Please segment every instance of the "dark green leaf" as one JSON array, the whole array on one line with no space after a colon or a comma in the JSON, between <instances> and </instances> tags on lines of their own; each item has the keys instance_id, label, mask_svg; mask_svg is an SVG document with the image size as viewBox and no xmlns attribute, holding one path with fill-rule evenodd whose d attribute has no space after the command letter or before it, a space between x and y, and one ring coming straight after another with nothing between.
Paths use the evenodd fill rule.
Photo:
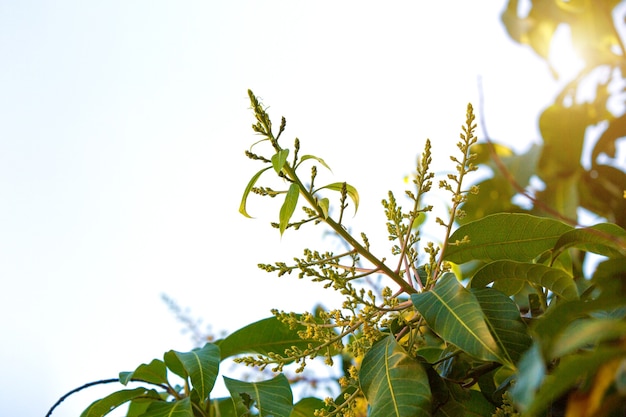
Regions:
<instances>
[{"instance_id":1,"label":"dark green leaf","mask_svg":"<svg viewBox=\"0 0 626 417\"><path fill-rule=\"evenodd\" d=\"M529 261L543 252L552 248L562 234L573 229L569 226L556 220L523 214L507 213L501 213L488 216L482 219L471 222L460 227L449 237L449 244L444 255L446 260L459 264L473 260L492 261L502 259L518 261ZM466 236L470 242L456 244Z\"/></svg>"},{"instance_id":2,"label":"dark green leaf","mask_svg":"<svg viewBox=\"0 0 626 417\"><path fill-rule=\"evenodd\" d=\"M502 293L492 288L472 289L472 294L476 297L485 316L486 321L493 336L498 344L503 355L509 365L516 363L519 359L523 352L529 348L532 342L528 332L526 324L522 321L518 307L511 299Z\"/></svg>"},{"instance_id":3,"label":"dark green leaf","mask_svg":"<svg viewBox=\"0 0 626 417\"><path fill-rule=\"evenodd\" d=\"M476 272L470 283L471 287L476 288L486 287L489 283L493 282L493 288L497 289L507 295L511 296L516 294L525 287L526 282L539 285L550 290L555 294L567 300L578 299L578 293L577 288L572 277L562 270L539 264L528 263L505 260L499 260L488 264Z\"/></svg>"},{"instance_id":4,"label":"dark green leaf","mask_svg":"<svg viewBox=\"0 0 626 417\"><path fill-rule=\"evenodd\" d=\"M132 372L122 372L119 376L120 382L125 385L132 380L140 380L155 384L163 384L167 383L167 369L165 363L155 358L150 364L142 364Z\"/></svg>"},{"instance_id":5,"label":"dark green leaf","mask_svg":"<svg viewBox=\"0 0 626 417\"><path fill-rule=\"evenodd\" d=\"M239 212L246 217L251 218L251 216L247 213L246 208L247 199L249 194L256 183L256 182L261 175L271 167L268 167L261 170L254 175L249 182L246 187L243 194L239 209Z\"/></svg>"},{"instance_id":6,"label":"dark green leaf","mask_svg":"<svg viewBox=\"0 0 626 417\"><path fill-rule=\"evenodd\" d=\"M279 221L279 227L281 235L283 234L288 225L297 205L300 190L298 185L296 183L292 183L290 186L285 198L284 202L280 210Z\"/></svg>"},{"instance_id":7,"label":"dark green leaf","mask_svg":"<svg viewBox=\"0 0 626 417\"><path fill-rule=\"evenodd\" d=\"M295 346L304 350L313 341L301 339L298 335L298 331L305 330L304 326L293 329L277 320L275 317L270 317L248 325L232 333L224 339L215 342L220 348L222 360L235 355L244 354L257 354L266 355L270 352L283 354L285 350Z\"/></svg>"},{"instance_id":8,"label":"dark green leaf","mask_svg":"<svg viewBox=\"0 0 626 417\"><path fill-rule=\"evenodd\" d=\"M311 397L307 397L302 399L294 405L293 409L291 413L290 417L313 417L315 410L322 409L325 407L324 401L318 398Z\"/></svg>"},{"instance_id":9,"label":"dark green leaf","mask_svg":"<svg viewBox=\"0 0 626 417\"><path fill-rule=\"evenodd\" d=\"M207 342L204 347L187 352L173 352L183 366L187 375L190 377L193 388L198 394L202 402L204 402L213 388L219 370L220 354L220 350L218 346Z\"/></svg>"},{"instance_id":10,"label":"dark green leaf","mask_svg":"<svg viewBox=\"0 0 626 417\"><path fill-rule=\"evenodd\" d=\"M186 396L186 398L172 402L163 402L165 401L156 402L150 405L145 413L140 417L194 417L190 398Z\"/></svg>"},{"instance_id":11,"label":"dark green leaf","mask_svg":"<svg viewBox=\"0 0 626 417\"><path fill-rule=\"evenodd\" d=\"M364 356L359 373L359 379L362 390L370 406L369 417L405 416L416 416L429 415L431 406L431 393L428 381L428 376L421 363L406 353L393 336L388 336L375 344Z\"/></svg>"},{"instance_id":12,"label":"dark green leaf","mask_svg":"<svg viewBox=\"0 0 626 417\"><path fill-rule=\"evenodd\" d=\"M247 409L253 406L258 409L260 417L289 417L293 407L293 397L289 382L283 374L281 374L270 380L259 382L246 382L224 377L225 384L231 395L231 397L238 405L245 404Z\"/></svg>"},{"instance_id":13,"label":"dark green leaf","mask_svg":"<svg viewBox=\"0 0 626 417\"><path fill-rule=\"evenodd\" d=\"M610 223L603 223L587 228L573 230L563 234L555 244L554 253L555 258L566 249L573 247L586 251L613 258L624 257L626 254L626 231L617 225Z\"/></svg>"},{"instance_id":14,"label":"dark green leaf","mask_svg":"<svg viewBox=\"0 0 626 417\"><path fill-rule=\"evenodd\" d=\"M280 173L282 170L285 164L289 154L289 149L282 149L273 155L271 159L272 165L276 173Z\"/></svg>"},{"instance_id":15,"label":"dark green leaf","mask_svg":"<svg viewBox=\"0 0 626 417\"><path fill-rule=\"evenodd\" d=\"M417 294L412 294L411 297L414 305L432 329L436 333L446 341L453 344L462 350L479 359L504 363L508 362L502 354L498 345L490 331L479 303L475 296L460 284L453 273L446 273L439 280L432 290Z\"/></svg>"},{"instance_id":16,"label":"dark green leaf","mask_svg":"<svg viewBox=\"0 0 626 417\"><path fill-rule=\"evenodd\" d=\"M143 397L152 398L156 400L160 400L160 398L156 391L141 387L136 389L121 390L113 393L103 398L92 403L86 410L81 413L81 417L100 417L104 416L123 404L139 397Z\"/></svg>"},{"instance_id":17,"label":"dark green leaf","mask_svg":"<svg viewBox=\"0 0 626 417\"><path fill-rule=\"evenodd\" d=\"M229 417L237 417L238 415L235 405L231 397L224 397L226 398L211 399L211 408L213 412L210 416Z\"/></svg>"}]
</instances>

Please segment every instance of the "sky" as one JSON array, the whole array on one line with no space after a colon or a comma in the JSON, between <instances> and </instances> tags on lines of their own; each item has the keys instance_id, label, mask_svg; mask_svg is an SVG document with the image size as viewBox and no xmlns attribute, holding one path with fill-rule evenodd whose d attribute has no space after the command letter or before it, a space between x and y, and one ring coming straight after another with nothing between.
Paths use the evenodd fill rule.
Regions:
<instances>
[{"instance_id":1,"label":"sky","mask_svg":"<svg viewBox=\"0 0 626 417\"><path fill-rule=\"evenodd\" d=\"M333 170L324 174L328 182L347 181L360 190L361 206L349 227L386 240L381 201L390 189L402 194L404 177L411 172L427 138L434 142L435 170L442 172L458 138L468 101L485 116L491 137L521 151L538 140L537 115L550 103L559 87L544 64L529 49L511 42L499 20L505 2L347 1L338 2L266 1L18 1L0 0L0 283L0 356L4 360L0 390L0 415L43 416L61 395L87 382L113 377L172 350L186 351L196 346L161 298L164 293L217 334L269 316L271 308L300 312L321 301L330 306L339 299L302 279L269 275L255 265L292 259L306 246L323 250L329 243L321 226L286 232L282 238L268 223L277 220L278 202L251 198L248 208L255 219L246 219L237 212L243 189L259 166L243 156L254 140L247 88L261 97L276 125L286 116L285 147L297 136L304 152L323 158ZM91 401L111 391L111 386L88 390L67 399L52 416L77 416ZM479 109L478 78L482 79L484 107Z\"/></svg>"}]
</instances>

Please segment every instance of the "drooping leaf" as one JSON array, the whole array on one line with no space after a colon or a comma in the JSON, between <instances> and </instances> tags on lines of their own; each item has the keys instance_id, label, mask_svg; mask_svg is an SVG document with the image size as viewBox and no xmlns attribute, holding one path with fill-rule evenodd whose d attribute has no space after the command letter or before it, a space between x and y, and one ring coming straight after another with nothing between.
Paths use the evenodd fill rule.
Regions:
<instances>
[{"instance_id":1,"label":"drooping leaf","mask_svg":"<svg viewBox=\"0 0 626 417\"><path fill-rule=\"evenodd\" d=\"M383 416L406 417L429 415L431 406L431 393L428 381L428 376L421 363L406 353L393 336L387 336L375 344L364 356L359 373L359 381L363 392L368 401L370 408L368 416L373 417Z\"/></svg>"},{"instance_id":2,"label":"drooping leaf","mask_svg":"<svg viewBox=\"0 0 626 417\"><path fill-rule=\"evenodd\" d=\"M529 348L532 342L528 332L526 324L522 321L519 310L515 302L504 294L492 288L484 288L480 289L474 289L471 291L478 301L483 312L490 330L509 366L516 364L523 352Z\"/></svg>"},{"instance_id":3,"label":"drooping leaf","mask_svg":"<svg viewBox=\"0 0 626 417\"><path fill-rule=\"evenodd\" d=\"M120 382L125 385L133 379L136 380L140 380L155 384L163 384L167 383L167 369L165 363L155 358L150 364L142 364L132 372L121 372L119 376Z\"/></svg>"},{"instance_id":4,"label":"drooping leaf","mask_svg":"<svg viewBox=\"0 0 626 417\"><path fill-rule=\"evenodd\" d=\"M501 259L505 259L522 262L531 260L543 252L552 248L562 234L573 229L573 228L557 220L516 213L500 213L491 215L464 225L458 228L449 238L449 244L444 255L445 259L458 264L474 260L492 261ZM469 242L457 243L462 241L466 235Z\"/></svg>"},{"instance_id":5,"label":"drooping leaf","mask_svg":"<svg viewBox=\"0 0 626 417\"><path fill-rule=\"evenodd\" d=\"M319 208L320 207L322 210L324 218L327 218L329 214L329 211L330 203L328 198L323 198L318 201Z\"/></svg>"},{"instance_id":6,"label":"drooping leaf","mask_svg":"<svg viewBox=\"0 0 626 417\"><path fill-rule=\"evenodd\" d=\"M331 169L322 158L317 157L312 155L304 155L300 158L300 162L296 165L300 165L303 162L307 160L312 159L317 161L323 166L329 170L332 171Z\"/></svg>"},{"instance_id":7,"label":"drooping leaf","mask_svg":"<svg viewBox=\"0 0 626 417\"><path fill-rule=\"evenodd\" d=\"M411 294L411 298L415 307L422 315L433 331L446 341L453 344L462 350L478 359L507 363L507 359L503 355L487 324L485 316L477 299L471 292L461 285L452 273L446 273L439 280L432 290L416 294Z\"/></svg>"},{"instance_id":8,"label":"drooping leaf","mask_svg":"<svg viewBox=\"0 0 626 417\"><path fill-rule=\"evenodd\" d=\"M205 401L212 390L219 370L220 356L220 350L218 346L208 342L204 347L193 350L189 352L183 352L169 351L179 360L183 367L186 375L190 377L193 390L197 392L202 402Z\"/></svg>"},{"instance_id":9,"label":"drooping leaf","mask_svg":"<svg viewBox=\"0 0 626 417\"><path fill-rule=\"evenodd\" d=\"M276 172L276 173L280 173L282 170L286 162L287 158L289 154L289 149L282 149L275 154L271 157L272 166Z\"/></svg>"},{"instance_id":10,"label":"drooping leaf","mask_svg":"<svg viewBox=\"0 0 626 417\"><path fill-rule=\"evenodd\" d=\"M355 213L357 212L359 204L359 196L358 192L355 187L348 184L345 184L348 196L350 197L353 202L355 206ZM327 189L339 192L343 190L344 183L339 182L337 183L333 183L322 187L315 191L316 192L323 189Z\"/></svg>"},{"instance_id":11,"label":"drooping leaf","mask_svg":"<svg viewBox=\"0 0 626 417\"><path fill-rule=\"evenodd\" d=\"M279 219L279 226L280 234L282 235L287 227L297 205L300 190L298 185L296 183L292 183L289 188L287 193L283 204L280 210Z\"/></svg>"},{"instance_id":12,"label":"drooping leaf","mask_svg":"<svg viewBox=\"0 0 626 417\"><path fill-rule=\"evenodd\" d=\"M81 417L101 417L106 415L118 407L138 397L145 397L152 398L156 400L160 400L158 392L141 387L133 389L129 389L117 391L105 397L94 402L85 410L81 413Z\"/></svg>"},{"instance_id":13,"label":"drooping leaf","mask_svg":"<svg viewBox=\"0 0 626 417\"><path fill-rule=\"evenodd\" d=\"M575 229L563 234L559 239L555 245L553 257L556 257L565 250L572 247L612 258L622 257L626 255L626 231L617 225L610 223L603 223L587 228L579 229Z\"/></svg>"},{"instance_id":14,"label":"drooping leaf","mask_svg":"<svg viewBox=\"0 0 626 417\"><path fill-rule=\"evenodd\" d=\"M537 264L504 260L499 260L486 265L476 272L469 285L474 288L482 288L493 282L493 288L497 289L505 294L509 296L515 295L524 288L527 282L539 285L550 290L555 294L567 300L578 299L578 293L576 285L572 277L563 270L549 267L541 264Z\"/></svg>"},{"instance_id":15,"label":"drooping leaf","mask_svg":"<svg viewBox=\"0 0 626 417\"><path fill-rule=\"evenodd\" d=\"M247 185L244 191L240 205L239 212L246 217L253 218L248 213L246 209L246 205L249 194L259 178L264 172L270 169L270 167L266 167L255 174L251 179Z\"/></svg>"},{"instance_id":16,"label":"drooping leaf","mask_svg":"<svg viewBox=\"0 0 626 417\"><path fill-rule=\"evenodd\" d=\"M304 350L313 341L301 339L298 335L298 331L305 330L304 326L293 329L276 319L276 317L270 317L248 325L230 334L224 339L215 342L220 348L222 360L235 355L244 354L257 354L266 355L270 352L281 354L286 350L294 346Z\"/></svg>"},{"instance_id":17,"label":"drooping leaf","mask_svg":"<svg viewBox=\"0 0 626 417\"><path fill-rule=\"evenodd\" d=\"M246 382L224 377L224 381L226 386L229 391L234 402L240 405L243 403L247 409L253 406L258 409L260 417L289 417L293 407L293 397L289 382L283 374L279 374L273 379L260 382Z\"/></svg>"},{"instance_id":18,"label":"drooping leaf","mask_svg":"<svg viewBox=\"0 0 626 417\"><path fill-rule=\"evenodd\" d=\"M185 399L169 402L160 401L152 403L141 417L194 417L190 397L183 398Z\"/></svg>"}]
</instances>

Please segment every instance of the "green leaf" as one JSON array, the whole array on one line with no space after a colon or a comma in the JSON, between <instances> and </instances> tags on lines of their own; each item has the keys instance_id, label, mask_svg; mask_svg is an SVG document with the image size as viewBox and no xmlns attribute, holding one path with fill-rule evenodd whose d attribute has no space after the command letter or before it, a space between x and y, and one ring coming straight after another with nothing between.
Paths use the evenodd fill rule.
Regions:
<instances>
[{"instance_id":1,"label":"green leaf","mask_svg":"<svg viewBox=\"0 0 626 417\"><path fill-rule=\"evenodd\" d=\"M255 174L251 179L247 185L244 191L240 205L239 212L246 217L253 218L246 212L246 205L248 196L254 186L261 175L271 167L266 167Z\"/></svg>"},{"instance_id":2,"label":"green leaf","mask_svg":"<svg viewBox=\"0 0 626 417\"><path fill-rule=\"evenodd\" d=\"M492 288L483 288L481 289L474 289L471 291L478 301L486 319L487 324L492 334L501 350L502 354L506 359L509 365L515 364L519 359L524 351L530 347L532 341L528 333L526 324L522 321L519 310L515 302L504 294Z\"/></svg>"},{"instance_id":3,"label":"green leaf","mask_svg":"<svg viewBox=\"0 0 626 417\"><path fill-rule=\"evenodd\" d=\"M100 417L104 416L123 404L139 397L143 397L154 398L156 401L161 399L156 391L140 387L140 388L121 390L113 393L101 399L94 402L85 410L81 413L81 417Z\"/></svg>"},{"instance_id":4,"label":"green leaf","mask_svg":"<svg viewBox=\"0 0 626 417\"><path fill-rule=\"evenodd\" d=\"M312 397L307 397L302 399L294 405L290 417L310 417L314 416L315 410L322 409L325 407L324 401L318 398Z\"/></svg>"},{"instance_id":5,"label":"green leaf","mask_svg":"<svg viewBox=\"0 0 626 417\"><path fill-rule=\"evenodd\" d=\"M331 171L332 171L330 167L326 164L324 160L318 157L311 155L305 155L300 158L300 162L298 163L296 167L306 160L312 159L317 161L321 164L326 168Z\"/></svg>"},{"instance_id":6,"label":"green leaf","mask_svg":"<svg viewBox=\"0 0 626 417\"><path fill-rule=\"evenodd\" d=\"M578 298L578 293L576 285L572 277L562 270L539 264L528 263L505 260L499 260L486 265L476 272L470 283L470 287L477 288L486 287L489 283L493 282L493 288L497 289L507 295L511 296L516 294L524 288L526 282L536 284L548 289L563 299L570 300Z\"/></svg>"},{"instance_id":7,"label":"green leaf","mask_svg":"<svg viewBox=\"0 0 626 417\"><path fill-rule=\"evenodd\" d=\"M235 355L256 353L267 356L271 352L280 354L284 353L285 349L289 349L293 346L305 350L312 341L301 339L298 334L298 331L305 330L304 326L293 329L281 322L275 317L270 317L248 325L232 333L224 339L215 342L220 348L222 360Z\"/></svg>"},{"instance_id":8,"label":"green leaf","mask_svg":"<svg viewBox=\"0 0 626 417\"><path fill-rule=\"evenodd\" d=\"M279 224L280 234L282 235L287 227L297 205L300 190L298 185L296 183L292 183L290 186L285 198L284 202L280 210L279 220Z\"/></svg>"},{"instance_id":9,"label":"green leaf","mask_svg":"<svg viewBox=\"0 0 626 417\"><path fill-rule=\"evenodd\" d=\"M224 377L225 384L230 393L233 400L238 406L238 410L242 403L247 410L253 406L258 409L260 417L289 417L293 407L293 397L289 382L283 374L281 374L270 380L259 382L249 382L241 381Z\"/></svg>"},{"instance_id":10,"label":"green leaf","mask_svg":"<svg viewBox=\"0 0 626 417\"><path fill-rule=\"evenodd\" d=\"M491 261L505 259L522 262L531 260L545 251L551 249L561 236L573 228L557 220L516 213L501 213L488 216L461 226L450 236L448 246L444 255L446 260L459 264L474 260ZM469 242L461 242L466 236Z\"/></svg>"},{"instance_id":11,"label":"green leaf","mask_svg":"<svg viewBox=\"0 0 626 417\"><path fill-rule=\"evenodd\" d=\"M276 173L280 173L282 170L285 164L289 154L289 149L282 149L273 155L271 159L272 165Z\"/></svg>"},{"instance_id":12,"label":"green leaf","mask_svg":"<svg viewBox=\"0 0 626 417\"><path fill-rule=\"evenodd\" d=\"M190 377L193 388L198 394L200 398L203 402L207 399L214 386L218 374L220 358L220 350L218 346L208 342L204 347L193 350L189 352L181 352L171 351L178 359L184 368L186 374Z\"/></svg>"},{"instance_id":13,"label":"green leaf","mask_svg":"<svg viewBox=\"0 0 626 417\"><path fill-rule=\"evenodd\" d=\"M446 273L439 280L432 290L416 294L411 294L411 298L415 307L422 315L433 331L446 341L453 344L467 353L479 359L504 363L509 362L503 356L497 343L490 331L479 303L475 296L460 284L453 273Z\"/></svg>"},{"instance_id":14,"label":"green leaf","mask_svg":"<svg viewBox=\"0 0 626 417\"><path fill-rule=\"evenodd\" d=\"M140 380L155 384L167 384L167 369L165 363L155 358L150 364L142 364L132 372L121 372L119 376L120 382L125 385L133 379L136 380Z\"/></svg>"},{"instance_id":15,"label":"green leaf","mask_svg":"<svg viewBox=\"0 0 626 417\"><path fill-rule=\"evenodd\" d=\"M322 210L324 218L327 218L329 213L329 207L330 203L328 198L323 198L317 201L319 206Z\"/></svg>"},{"instance_id":16,"label":"green leaf","mask_svg":"<svg viewBox=\"0 0 626 417\"><path fill-rule=\"evenodd\" d=\"M431 393L427 373L419 362L405 352L403 348L396 342L394 337L390 335L377 342L364 356L359 373L359 381L363 392L370 406L369 417L386 416L413 416L430 415L431 407Z\"/></svg>"},{"instance_id":17,"label":"green leaf","mask_svg":"<svg viewBox=\"0 0 626 417\"><path fill-rule=\"evenodd\" d=\"M613 258L623 257L626 253L626 231L617 225L610 223L603 223L588 228L576 229L563 234L558 240L555 245L553 258L556 258L566 249L573 247L586 251Z\"/></svg>"},{"instance_id":18,"label":"green leaf","mask_svg":"<svg viewBox=\"0 0 626 417\"><path fill-rule=\"evenodd\" d=\"M346 188L348 196L350 197L353 202L355 206L355 213L357 212L359 204L359 196L358 192L355 187L354 187L346 183ZM344 183L339 182L330 184L329 184L318 189L314 191L315 194L318 190L327 189L339 192L343 190Z\"/></svg>"},{"instance_id":19,"label":"green leaf","mask_svg":"<svg viewBox=\"0 0 626 417\"><path fill-rule=\"evenodd\" d=\"M230 397L223 397L225 398L211 399L211 408L213 412L210 416L229 417L237 417L238 415L235 405Z\"/></svg>"},{"instance_id":20,"label":"green leaf","mask_svg":"<svg viewBox=\"0 0 626 417\"><path fill-rule=\"evenodd\" d=\"M150 405L145 413L140 417L194 417L190 398L186 396L186 398L172 402L163 402L165 401L156 402Z\"/></svg>"}]
</instances>

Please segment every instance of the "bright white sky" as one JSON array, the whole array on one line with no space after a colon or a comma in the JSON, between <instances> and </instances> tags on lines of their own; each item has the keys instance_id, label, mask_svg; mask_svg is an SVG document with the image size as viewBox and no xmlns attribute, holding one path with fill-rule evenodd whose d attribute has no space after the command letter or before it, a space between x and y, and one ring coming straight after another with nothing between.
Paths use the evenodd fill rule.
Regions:
<instances>
[{"instance_id":1,"label":"bright white sky","mask_svg":"<svg viewBox=\"0 0 626 417\"><path fill-rule=\"evenodd\" d=\"M478 107L477 76L482 75L490 135L521 150L537 139L536 116L552 100L556 86L548 70L529 50L511 43L498 19L505 1L286 2L272 1L0 1L0 281L0 316L2 372L0 415L43 416L60 395L84 383L118 375L171 349L188 350L194 345L159 297L165 292L219 333L268 316L271 307L299 311L312 307L323 292L295 277L279 279L256 268L257 263L292 259L307 238L311 247L323 250L322 229L309 227L282 237L268 225L278 214L278 201L252 199L249 208L256 220L245 219L237 211L243 187L259 167L242 154L255 139L246 91L250 88L265 100L278 126L281 115L287 117L286 146L298 135L306 152L322 157L334 170L328 181L348 181L360 190L362 207L351 226L371 236L384 236L384 219L380 201L389 189L402 193L404 176L410 173L427 137L435 143L436 161L446 161L458 138L468 101ZM54 417L75 416L94 399L113 388L109 386L72 397L53 413Z\"/></svg>"}]
</instances>

